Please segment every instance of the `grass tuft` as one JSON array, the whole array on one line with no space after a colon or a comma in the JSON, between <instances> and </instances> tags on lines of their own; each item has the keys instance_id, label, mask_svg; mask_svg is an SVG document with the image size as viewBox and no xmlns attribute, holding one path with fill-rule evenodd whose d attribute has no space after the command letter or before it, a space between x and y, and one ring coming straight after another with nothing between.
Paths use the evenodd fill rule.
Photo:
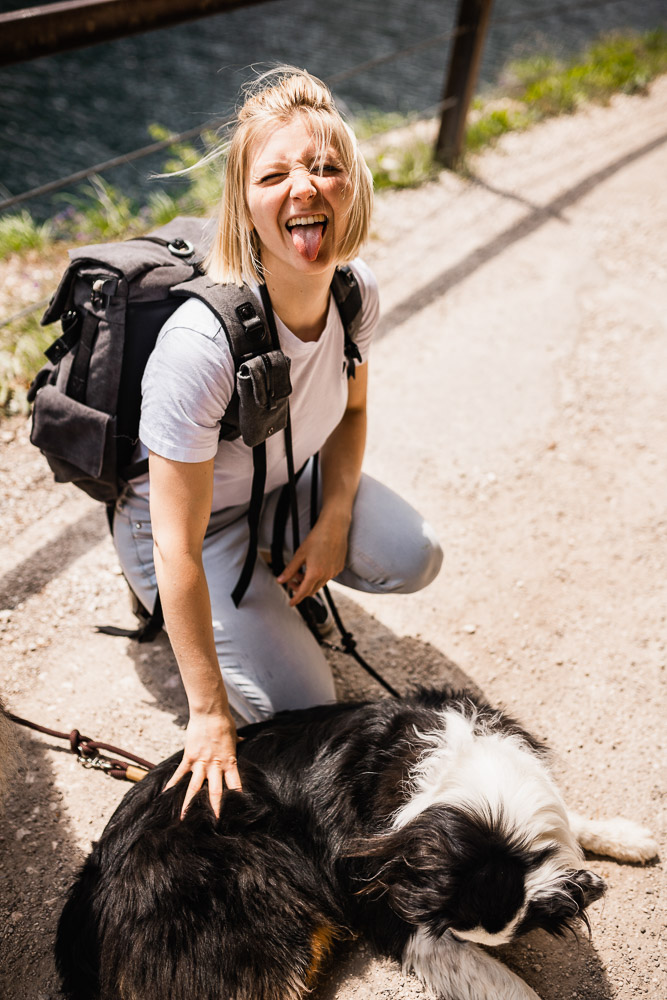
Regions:
<instances>
[{"instance_id":1,"label":"grass tuft","mask_svg":"<svg viewBox=\"0 0 667 1000\"><path fill-rule=\"evenodd\" d=\"M573 113L588 102L607 103L615 93L645 93L651 80L667 71L667 31L662 28L642 34L610 34L592 45L581 55L568 61L559 60L548 54L538 54L529 58L510 62L503 74L503 87L506 97L511 100L513 110L499 111L493 98L486 102L478 98L473 106L466 134L466 153L477 152L506 132L522 130L539 121L555 115Z\"/></svg>"},{"instance_id":2,"label":"grass tuft","mask_svg":"<svg viewBox=\"0 0 667 1000\"><path fill-rule=\"evenodd\" d=\"M415 187L436 176L440 169L434 158L432 144L420 139L414 139L408 144L393 144L368 157L368 163L373 175L375 191L391 188L396 189Z\"/></svg>"},{"instance_id":3,"label":"grass tuft","mask_svg":"<svg viewBox=\"0 0 667 1000\"><path fill-rule=\"evenodd\" d=\"M0 219L0 258L11 254L33 249L41 249L52 241L54 233L52 222L46 222L42 224L36 223L27 209L23 209L20 213L6 216Z\"/></svg>"}]
</instances>

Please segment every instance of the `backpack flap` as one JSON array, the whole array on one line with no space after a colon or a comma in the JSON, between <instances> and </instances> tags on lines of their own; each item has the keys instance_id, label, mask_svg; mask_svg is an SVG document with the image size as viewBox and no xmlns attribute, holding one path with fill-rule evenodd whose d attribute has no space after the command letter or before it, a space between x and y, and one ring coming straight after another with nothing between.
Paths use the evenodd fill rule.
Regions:
<instances>
[{"instance_id":1,"label":"backpack flap","mask_svg":"<svg viewBox=\"0 0 667 1000\"><path fill-rule=\"evenodd\" d=\"M57 482L72 482L97 500L107 503L117 494L116 479L115 407L123 348L123 332L128 287L122 276L110 267L92 259L85 258L70 265L43 319L44 324L62 316L63 332L47 352L52 364L45 366L46 377L36 379L30 441L45 454ZM90 363L94 350L95 364Z\"/></svg>"},{"instance_id":2,"label":"backpack flap","mask_svg":"<svg viewBox=\"0 0 667 1000\"><path fill-rule=\"evenodd\" d=\"M108 414L93 409L61 392L55 385L47 384L39 390L33 414L33 422L30 440L45 453L57 482L74 482L82 486L80 480L89 477L95 480L99 479L107 462L111 440L110 429L114 419Z\"/></svg>"},{"instance_id":3,"label":"backpack flap","mask_svg":"<svg viewBox=\"0 0 667 1000\"><path fill-rule=\"evenodd\" d=\"M288 415L288 398L292 390L289 373L291 360L279 349L249 359L240 365L236 382L239 399L239 420L243 441L248 447L254 447L264 441L278 431L286 427Z\"/></svg>"}]
</instances>

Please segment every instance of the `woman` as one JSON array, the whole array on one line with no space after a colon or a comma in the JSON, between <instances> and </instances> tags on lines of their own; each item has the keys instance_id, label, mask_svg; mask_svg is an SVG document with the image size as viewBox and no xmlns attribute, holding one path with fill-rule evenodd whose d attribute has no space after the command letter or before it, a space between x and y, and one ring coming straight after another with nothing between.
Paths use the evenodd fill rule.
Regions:
<instances>
[{"instance_id":1,"label":"woman","mask_svg":"<svg viewBox=\"0 0 667 1000\"><path fill-rule=\"evenodd\" d=\"M276 581L264 560L258 558L247 593L237 609L230 598L248 546L247 510L252 476L252 452L240 441L218 441L219 422L234 389L234 366L219 322L205 304L192 298L179 308L163 328L144 375L140 439L149 452L150 508L148 480L135 480L118 504L114 540L124 571L136 594L151 608L159 585L166 626L182 677L190 709L183 760L170 784L191 773L183 811L206 780L213 809L218 815L223 787L241 788L235 757L236 733L231 711L252 722L278 711L336 700L331 673L322 651L294 607L333 579L367 592L410 592L429 584L440 567L441 553L432 532L416 512L385 487L361 474L366 428L367 354L378 313L377 287L370 270L356 256L369 228L373 181L352 134L339 115L327 87L304 71L284 68L261 78L242 106L229 149L217 235L205 265L210 278L223 282L267 283L282 351L291 358L291 416L295 467L321 452L320 514L310 530L310 462L297 485L302 542ZM356 341L363 361L348 381L343 364L343 328L329 288L336 267L350 261L362 294L362 322ZM287 477L283 434L267 440L267 480L260 525L260 547L269 547L278 494Z\"/></svg>"}]
</instances>

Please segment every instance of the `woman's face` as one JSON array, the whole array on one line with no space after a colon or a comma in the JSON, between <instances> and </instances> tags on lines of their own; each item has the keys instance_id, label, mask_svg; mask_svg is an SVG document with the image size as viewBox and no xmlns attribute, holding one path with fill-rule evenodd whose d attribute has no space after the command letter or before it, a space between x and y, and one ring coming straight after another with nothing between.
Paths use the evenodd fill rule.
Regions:
<instances>
[{"instance_id":1,"label":"woman's face","mask_svg":"<svg viewBox=\"0 0 667 1000\"><path fill-rule=\"evenodd\" d=\"M334 147L326 148L322 157L318 155L317 142L305 122L297 116L292 122L276 128L257 141L251 151L246 195L249 214L259 240L263 267L275 277L287 268L306 274L314 274L333 269L339 261L339 253L346 231L348 206L345 201L348 176Z\"/></svg>"}]
</instances>

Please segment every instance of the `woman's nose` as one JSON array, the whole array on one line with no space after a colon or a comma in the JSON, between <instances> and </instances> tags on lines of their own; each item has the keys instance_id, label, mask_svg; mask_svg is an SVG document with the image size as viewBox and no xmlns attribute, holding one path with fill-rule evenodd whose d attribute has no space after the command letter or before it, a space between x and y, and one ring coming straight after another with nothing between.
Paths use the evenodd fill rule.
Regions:
<instances>
[{"instance_id":1,"label":"woman's nose","mask_svg":"<svg viewBox=\"0 0 667 1000\"><path fill-rule=\"evenodd\" d=\"M291 175L291 187L290 192L292 197L301 200L309 200L317 193L310 172L303 167L293 171Z\"/></svg>"}]
</instances>

